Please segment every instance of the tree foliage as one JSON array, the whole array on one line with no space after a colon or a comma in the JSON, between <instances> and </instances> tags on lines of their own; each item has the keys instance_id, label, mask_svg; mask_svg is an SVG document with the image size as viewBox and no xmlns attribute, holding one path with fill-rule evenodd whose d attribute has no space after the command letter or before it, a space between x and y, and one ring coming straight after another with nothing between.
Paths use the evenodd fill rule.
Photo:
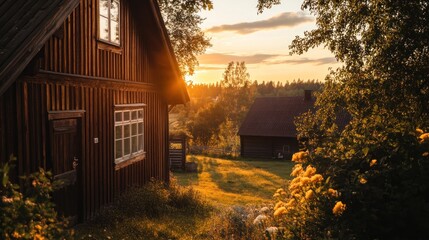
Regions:
<instances>
[{"instance_id":1,"label":"tree foliage","mask_svg":"<svg viewBox=\"0 0 429 240\"><path fill-rule=\"evenodd\" d=\"M20 186L11 182L9 176L10 171L13 165L11 165L12 161L0 166L0 194L1 198L0 203L0 239L72 239L72 231L67 228L67 221L60 219L54 209L54 205L51 201L51 195L53 190L52 175L42 169L24 178L24 190L20 190Z\"/></svg>"},{"instance_id":2,"label":"tree foliage","mask_svg":"<svg viewBox=\"0 0 429 240\"><path fill-rule=\"evenodd\" d=\"M306 140L306 149L309 155L304 165L312 164L323 176L330 179L332 186L340 192L340 200L348 207L337 221L330 221L330 208L324 213L326 221L312 226L318 230L313 238L327 237L327 233L333 234L328 237L347 239L420 239L428 235L429 195L429 152L425 133L429 128L429 24L429 2L421 0L400 1L380 0L357 1L353 0L338 1L334 0L319 1L315 0L304 0L302 8L311 12L316 18L317 29L305 32L304 36L295 38L290 47L292 53L300 54L314 47L322 46L328 48L343 65L327 76L323 91L318 97L316 104L318 109L315 114L307 113L296 122L300 137ZM349 124L343 131L336 126L338 112L346 112L352 118ZM312 230L304 228L300 231Z\"/></svg>"},{"instance_id":3,"label":"tree foliage","mask_svg":"<svg viewBox=\"0 0 429 240\"><path fill-rule=\"evenodd\" d=\"M169 34L178 63L183 75L190 74L191 76L194 72L195 68L198 64L197 56L205 52L206 48L210 46L210 41L205 35L200 26L204 19L198 14L202 10L210 10L213 6L211 0L158 0L165 24Z\"/></svg>"}]
</instances>

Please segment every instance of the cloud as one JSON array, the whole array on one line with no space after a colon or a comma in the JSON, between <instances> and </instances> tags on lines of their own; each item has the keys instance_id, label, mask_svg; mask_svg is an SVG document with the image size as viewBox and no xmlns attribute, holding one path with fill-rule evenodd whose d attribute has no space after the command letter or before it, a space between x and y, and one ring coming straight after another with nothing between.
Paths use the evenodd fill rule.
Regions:
<instances>
[{"instance_id":1,"label":"cloud","mask_svg":"<svg viewBox=\"0 0 429 240\"><path fill-rule=\"evenodd\" d=\"M333 64L337 63L337 60L333 57L324 57L326 58L310 59L308 58L292 59L285 60L273 61L268 64L311 64L316 65Z\"/></svg>"},{"instance_id":2,"label":"cloud","mask_svg":"<svg viewBox=\"0 0 429 240\"><path fill-rule=\"evenodd\" d=\"M264 62L269 59L272 58L277 57L280 55L264 54L257 54L245 56L232 55L226 54L216 53L212 53L214 54L205 54L200 56L198 61L202 64L226 64L232 61L240 62L243 61L247 63L245 64L255 64Z\"/></svg>"},{"instance_id":3,"label":"cloud","mask_svg":"<svg viewBox=\"0 0 429 240\"><path fill-rule=\"evenodd\" d=\"M251 22L246 22L234 24L230 24L215 26L206 30L208 32L216 33L220 32L229 31L236 32L240 34L249 34L257 31L274 29L279 28L293 27L301 24L314 21L314 18L301 12L285 12L278 15L268 19L259 21Z\"/></svg>"}]
</instances>

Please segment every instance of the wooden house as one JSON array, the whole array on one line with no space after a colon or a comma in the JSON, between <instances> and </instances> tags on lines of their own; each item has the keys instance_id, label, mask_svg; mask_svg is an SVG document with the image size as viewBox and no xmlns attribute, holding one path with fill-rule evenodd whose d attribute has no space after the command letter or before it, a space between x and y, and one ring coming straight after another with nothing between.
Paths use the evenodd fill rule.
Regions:
<instances>
[{"instance_id":1,"label":"wooden house","mask_svg":"<svg viewBox=\"0 0 429 240\"><path fill-rule=\"evenodd\" d=\"M266 97L256 98L239 129L241 148L241 156L245 157L260 158L281 158L290 159L291 155L299 150L296 129L294 123L294 118L307 111L313 109L314 103L312 96L311 91L307 90L303 97Z\"/></svg>"},{"instance_id":2,"label":"wooden house","mask_svg":"<svg viewBox=\"0 0 429 240\"><path fill-rule=\"evenodd\" d=\"M84 220L89 218L103 205L110 202L129 186L141 185L153 178L169 181L168 142L168 105L180 104L190 101L174 55L156 0L5 0L0 2L0 159L5 162L12 153L17 157L16 175L24 175L35 171L40 167L52 171L56 179L64 179L65 187L54 194L54 199L60 212L75 219Z\"/></svg>"},{"instance_id":3,"label":"wooden house","mask_svg":"<svg viewBox=\"0 0 429 240\"><path fill-rule=\"evenodd\" d=\"M298 141L296 128L294 122L296 117L308 111L314 111L314 106L315 100L312 96L312 90L304 90L304 95L296 97L266 97L256 98L239 129L238 135L240 135L241 151L241 156L246 157L271 159L269 158L291 159L292 154L299 151L300 146ZM344 112L340 112L336 118L336 124L340 130L344 128L350 120L350 116Z\"/></svg>"}]
</instances>

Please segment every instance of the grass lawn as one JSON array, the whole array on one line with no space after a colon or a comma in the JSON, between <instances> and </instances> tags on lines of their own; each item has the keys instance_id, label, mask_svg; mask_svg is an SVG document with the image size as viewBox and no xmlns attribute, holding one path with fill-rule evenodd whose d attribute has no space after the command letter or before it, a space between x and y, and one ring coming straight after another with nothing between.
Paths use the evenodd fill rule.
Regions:
<instances>
[{"instance_id":1,"label":"grass lawn","mask_svg":"<svg viewBox=\"0 0 429 240\"><path fill-rule=\"evenodd\" d=\"M188 156L188 162L196 162L198 165L198 173L188 173L178 172L173 174L178 180L179 184L185 186L191 186L202 194L204 198L214 205L242 205L266 203L272 201L272 196L276 189L284 185L286 179L289 179L293 163L289 161L267 160L230 160L201 156Z\"/></svg>"},{"instance_id":2,"label":"grass lawn","mask_svg":"<svg viewBox=\"0 0 429 240\"><path fill-rule=\"evenodd\" d=\"M104 209L95 219L76 227L76 239L212 239L213 222L226 207L233 205L256 205L272 202L272 196L276 189L284 185L286 179L290 178L290 173L293 165L290 161L256 160L229 160L200 156L190 156L188 160L198 163L198 173L173 173L177 180L177 184L172 184L171 190L167 190L157 185L151 185L131 191L122 196L113 204ZM180 187L181 186L192 186L192 189Z\"/></svg>"}]
</instances>

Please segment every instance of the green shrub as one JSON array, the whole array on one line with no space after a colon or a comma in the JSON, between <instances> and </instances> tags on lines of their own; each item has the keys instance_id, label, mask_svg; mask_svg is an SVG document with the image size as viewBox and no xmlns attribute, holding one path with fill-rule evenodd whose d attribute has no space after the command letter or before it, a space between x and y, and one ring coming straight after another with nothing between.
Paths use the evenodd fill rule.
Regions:
<instances>
[{"instance_id":1,"label":"green shrub","mask_svg":"<svg viewBox=\"0 0 429 240\"><path fill-rule=\"evenodd\" d=\"M42 169L35 173L23 178L25 191L21 193L19 185L12 183L9 178L9 173L12 166L10 162L0 166L0 177L1 181L0 190L1 199L0 204L0 239L67 239L71 238L72 232L67 229L67 221L59 219L54 209L54 205L51 201L51 194L53 190L52 177L50 173L46 172Z\"/></svg>"}]
</instances>

